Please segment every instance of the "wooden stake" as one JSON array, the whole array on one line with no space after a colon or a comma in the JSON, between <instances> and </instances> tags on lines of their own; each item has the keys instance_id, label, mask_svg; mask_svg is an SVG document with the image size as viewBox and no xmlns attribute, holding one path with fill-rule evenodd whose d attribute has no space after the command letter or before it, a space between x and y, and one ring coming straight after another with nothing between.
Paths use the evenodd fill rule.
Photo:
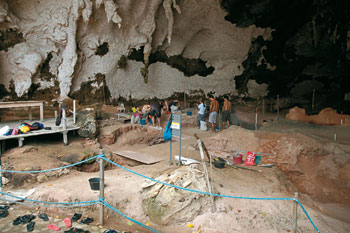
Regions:
<instances>
[{"instance_id":1,"label":"wooden stake","mask_svg":"<svg viewBox=\"0 0 350 233\"><path fill-rule=\"evenodd\" d=\"M200 151L200 153L202 161L203 169L205 173L205 176L208 188L208 192L211 193L212 193L212 187L210 182L208 173L206 165L204 159L204 154L203 150L202 143L201 139L199 139L197 140ZM212 213L216 212L216 209L214 200L214 196L211 195L212 211Z\"/></svg>"},{"instance_id":2,"label":"wooden stake","mask_svg":"<svg viewBox=\"0 0 350 233\"><path fill-rule=\"evenodd\" d=\"M262 102L262 114L264 118L265 108L265 102L263 97Z\"/></svg>"},{"instance_id":3,"label":"wooden stake","mask_svg":"<svg viewBox=\"0 0 350 233\"><path fill-rule=\"evenodd\" d=\"M202 144L204 151L205 152L208 159L211 164L211 158L209 153L204 143L202 141ZM198 135L196 134L194 134L194 136L197 140L200 139Z\"/></svg>"},{"instance_id":4,"label":"wooden stake","mask_svg":"<svg viewBox=\"0 0 350 233\"><path fill-rule=\"evenodd\" d=\"M277 95L277 119L279 119L279 95Z\"/></svg>"},{"instance_id":5,"label":"wooden stake","mask_svg":"<svg viewBox=\"0 0 350 233\"><path fill-rule=\"evenodd\" d=\"M314 110L315 98L315 89L313 89L312 100L312 110Z\"/></svg>"},{"instance_id":6,"label":"wooden stake","mask_svg":"<svg viewBox=\"0 0 350 233\"><path fill-rule=\"evenodd\" d=\"M258 114L258 108L256 108L256 112L255 121L255 130L257 130L257 126Z\"/></svg>"}]
</instances>

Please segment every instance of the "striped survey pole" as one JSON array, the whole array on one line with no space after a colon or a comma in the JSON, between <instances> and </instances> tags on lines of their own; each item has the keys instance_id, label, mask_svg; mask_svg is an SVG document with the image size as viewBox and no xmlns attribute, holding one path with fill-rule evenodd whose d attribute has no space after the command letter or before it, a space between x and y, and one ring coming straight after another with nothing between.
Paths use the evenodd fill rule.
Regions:
<instances>
[{"instance_id":1,"label":"striped survey pole","mask_svg":"<svg viewBox=\"0 0 350 233\"><path fill-rule=\"evenodd\" d=\"M297 211L298 203L299 202L295 201L293 203L293 231L291 232L296 233L297 231ZM295 192L294 195L294 197L297 201L298 199L298 192Z\"/></svg>"}]
</instances>

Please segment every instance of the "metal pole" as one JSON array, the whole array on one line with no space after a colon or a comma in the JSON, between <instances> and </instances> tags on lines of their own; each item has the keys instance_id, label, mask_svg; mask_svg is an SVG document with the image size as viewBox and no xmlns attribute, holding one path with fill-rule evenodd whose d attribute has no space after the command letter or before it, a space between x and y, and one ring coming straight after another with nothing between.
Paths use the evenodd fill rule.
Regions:
<instances>
[{"instance_id":1,"label":"metal pole","mask_svg":"<svg viewBox=\"0 0 350 233\"><path fill-rule=\"evenodd\" d=\"M99 160L100 170L100 191L99 196L100 200L104 200L104 161L101 157ZM99 224L102 225L104 224L104 205L101 203L99 206ZM100 155L104 156L104 151L103 148L100 152Z\"/></svg>"},{"instance_id":2,"label":"metal pole","mask_svg":"<svg viewBox=\"0 0 350 233\"><path fill-rule=\"evenodd\" d=\"M2 164L1 159L2 155L2 151L1 142L0 143L0 192L2 192L2 170L1 172L2 166L1 167Z\"/></svg>"},{"instance_id":3,"label":"metal pole","mask_svg":"<svg viewBox=\"0 0 350 233\"><path fill-rule=\"evenodd\" d=\"M76 100L73 100L73 124L76 124Z\"/></svg>"},{"instance_id":4,"label":"metal pole","mask_svg":"<svg viewBox=\"0 0 350 233\"><path fill-rule=\"evenodd\" d=\"M296 233L297 231L297 211L298 203L295 201L294 200L293 207L293 231L291 232ZM298 199L298 192L295 192L294 195L295 199Z\"/></svg>"},{"instance_id":5,"label":"metal pole","mask_svg":"<svg viewBox=\"0 0 350 233\"><path fill-rule=\"evenodd\" d=\"M334 125L334 140L335 142L337 137L336 134L336 125Z\"/></svg>"},{"instance_id":6,"label":"metal pole","mask_svg":"<svg viewBox=\"0 0 350 233\"><path fill-rule=\"evenodd\" d=\"M181 114L178 116L180 116L179 119L180 117L179 122L180 120L179 133L179 165L181 166L182 165L181 158L181 136L182 138L181 131L181 127L182 129L181 124Z\"/></svg>"},{"instance_id":7,"label":"metal pole","mask_svg":"<svg viewBox=\"0 0 350 233\"><path fill-rule=\"evenodd\" d=\"M169 165L173 165L172 158L172 140L173 134L171 135L170 144L170 150L169 161ZM172 113L170 116L171 122L174 120L173 115Z\"/></svg>"}]
</instances>

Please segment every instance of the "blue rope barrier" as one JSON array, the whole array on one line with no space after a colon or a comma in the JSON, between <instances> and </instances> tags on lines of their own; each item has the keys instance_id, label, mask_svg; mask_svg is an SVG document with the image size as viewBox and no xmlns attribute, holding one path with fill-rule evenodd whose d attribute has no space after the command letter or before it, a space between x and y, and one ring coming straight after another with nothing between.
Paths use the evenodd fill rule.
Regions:
<instances>
[{"instance_id":1,"label":"blue rope barrier","mask_svg":"<svg viewBox=\"0 0 350 233\"><path fill-rule=\"evenodd\" d=\"M21 171L5 170L0 170L0 172L17 173L40 173L52 171L59 170L66 168L75 166L86 162L100 157L104 158L100 155L97 155L95 156L82 161L72 164L64 166L57 168L49 169L38 171Z\"/></svg>"},{"instance_id":2,"label":"blue rope barrier","mask_svg":"<svg viewBox=\"0 0 350 233\"><path fill-rule=\"evenodd\" d=\"M72 206L64 205L48 205L42 204L26 203L16 202L16 204L23 205L31 206L35 206L51 208L70 208L83 207L95 205L100 203L91 203L87 204L71 205ZM9 200L2 198L0 198L0 200L7 202L11 202Z\"/></svg>"},{"instance_id":3,"label":"blue rope barrier","mask_svg":"<svg viewBox=\"0 0 350 233\"><path fill-rule=\"evenodd\" d=\"M107 203L108 202L102 201L102 204L108 208L114 211L131 221L151 231L155 233L162 233L158 231L157 230L150 227L129 217L117 209Z\"/></svg>"},{"instance_id":4,"label":"blue rope barrier","mask_svg":"<svg viewBox=\"0 0 350 233\"><path fill-rule=\"evenodd\" d=\"M171 187L183 190L197 193L206 195L222 197L238 199L253 200L290 200L295 201L299 204L309 220L317 232L320 233L319 229L316 226L309 215L307 213L305 209L301 204L299 200L294 198L265 198L247 197L235 196L218 194L214 193L204 192L196 190L186 188L166 183L146 176L131 170L116 163L104 157L102 157L104 160L127 171L142 177L149 180Z\"/></svg>"},{"instance_id":5,"label":"blue rope barrier","mask_svg":"<svg viewBox=\"0 0 350 233\"><path fill-rule=\"evenodd\" d=\"M88 204L88 203L93 204L91 203L95 204L100 202L100 200L87 201L79 202L49 202L34 200L20 197L14 196L14 195L2 192L0 192L0 194L4 194L3 195L12 197L18 199L26 201L28 201L36 203L50 204L61 205L71 205Z\"/></svg>"}]
</instances>

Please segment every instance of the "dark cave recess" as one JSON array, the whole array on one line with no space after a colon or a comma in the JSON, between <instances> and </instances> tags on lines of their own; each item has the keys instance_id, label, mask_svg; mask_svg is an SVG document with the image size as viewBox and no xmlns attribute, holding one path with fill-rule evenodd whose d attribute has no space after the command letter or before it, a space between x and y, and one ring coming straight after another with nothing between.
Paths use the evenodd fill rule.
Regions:
<instances>
[{"instance_id":1,"label":"dark cave recess","mask_svg":"<svg viewBox=\"0 0 350 233\"><path fill-rule=\"evenodd\" d=\"M350 92L350 54L348 33L350 32L350 1L342 0L298 0L294 1L280 0L252 0L248 1L242 0L222 0L221 5L227 12L225 19L240 27L246 27L253 25L264 28L269 27L274 29L271 41L265 41L258 37L252 41L248 57L243 63L244 73L236 78L236 87L241 94L247 90L246 85L248 80L253 79L258 83L265 83L269 85L269 97L278 96L300 99L295 103L301 105L306 100L310 100L314 89L317 94L317 106L319 110L326 107L331 107L341 111L350 112L350 101L344 101L345 94ZM303 84L306 79L311 83L320 83L323 85L309 86L307 92ZM292 96L298 92L299 87L303 88L301 96ZM273 70L268 69L267 64L277 67ZM262 63L258 62L263 55ZM262 50L265 45L266 49Z\"/></svg>"}]
</instances>

